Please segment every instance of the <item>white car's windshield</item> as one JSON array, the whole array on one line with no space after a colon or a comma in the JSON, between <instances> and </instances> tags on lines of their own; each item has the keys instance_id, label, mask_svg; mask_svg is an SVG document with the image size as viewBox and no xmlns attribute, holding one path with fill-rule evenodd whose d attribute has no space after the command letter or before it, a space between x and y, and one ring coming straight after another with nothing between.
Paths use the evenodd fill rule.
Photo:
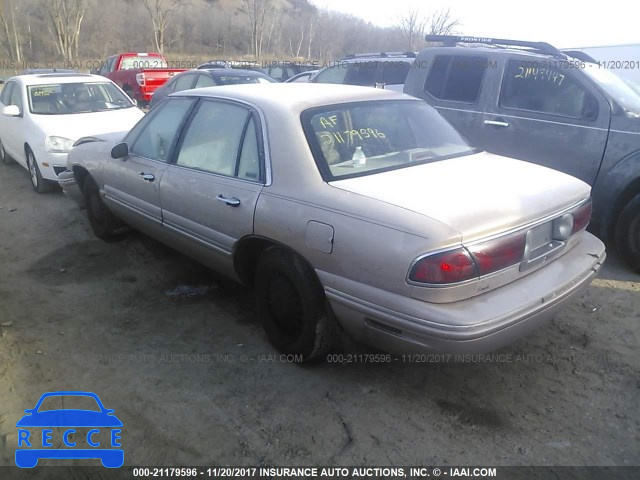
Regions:
<instances>
[{"instance_id":1,"label":"white car's windshield","mask_svg":"<svg viewBox=\"0 0 640 480\"><path fill-rule=\"evenodd\" d=\"M602 87L608 93L614 98L625 111L636 116L640 116L640 94L633 88L610 70L603 68L596 64L586 63L586 68L583 70Z\"/></svg>"},{"instance_id":2,"label":"white car's windshield","mask_svg":"<svg viewBox=\"0 0 640 480\"><path fill-rule=\"evenodd\" d=\"M430 162L474 152L457 131L432 108L420 101L372 101L330 106L308 110L302 116L304 129L321 172L326 180L365 175L426 162Z\"/></svg>"},{"instance_id":3,"label":"white car's windshield","mask_svg":"<svg viewBox=\"0 0 640 480\"><path fill-rule=\"evenodd\" d=\"M37 85L28 86L28 94L30 110L32 114L51 115L59 115L95 112L134 107L132 101L110 82L88 82L86 83L72 83Z\"/></svg>"}]
</instances>

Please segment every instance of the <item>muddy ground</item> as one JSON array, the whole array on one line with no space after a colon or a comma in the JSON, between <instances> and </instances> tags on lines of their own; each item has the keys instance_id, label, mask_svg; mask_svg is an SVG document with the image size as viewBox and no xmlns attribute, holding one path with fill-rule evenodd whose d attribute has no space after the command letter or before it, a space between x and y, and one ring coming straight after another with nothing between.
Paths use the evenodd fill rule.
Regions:
<instances>
[{"instance_id":1,"label":"muddy ground","mask_svg":"<svg viewBox=\"0 0 640 480\"><path fill-rule=\"evenodd\" d=\"M12 465L17 438L16 422L46 391L81 390L96 392L107 408L113 408L123 423L125 465L372 465L469 465L640 465L640 326L640 277L627 271L611 254L601 275L585 295L546 326L491 358L465 362L409 364L400 359L389 364L339 364L326 362L302 366L280 360L268 342L255 315L251 294L225 281L181 255L135 232L121 242L105 243L92 236L85 214L60 192L39 196L32 191L26 171L15 164L0 167L0 325L0 423L0 465Z\"/></svg>"}]
</instances>

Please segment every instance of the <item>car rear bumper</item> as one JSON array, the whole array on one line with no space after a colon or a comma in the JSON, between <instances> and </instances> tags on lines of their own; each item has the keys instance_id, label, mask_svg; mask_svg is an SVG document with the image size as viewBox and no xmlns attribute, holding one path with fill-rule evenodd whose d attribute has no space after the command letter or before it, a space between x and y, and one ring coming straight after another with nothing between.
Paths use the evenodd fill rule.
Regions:
<instances>
[{"instance_id":1,"label":"car rear bumper","mask_svg":"<svg viewBox=\"0 0 640 480\"><path fill-rule=\"evenodd\" d=\"M606 257L604 244L591 234L585 232L580 242L570 251L546 266L512 283L470 299L446 304L429 303L377 289L320 272L327 296L339 322L355 339L393 353L432 352L461 353L482 353L497 349L525 335L547 321L584 291L597 274Z\"/></svg>"},{"instance_id":2,"label":"car rear bumper","mask_svg":"<svg viewBox=\"0 0 640 480\"><path fill-rule=\"evenodd\" d=\"M63 190L64 194L76 202L81 208L85 208L84 196L79 185L76 180L74 174L70 170L66 170L58 175L58 183Z\"/></svg>"}]
</instances>

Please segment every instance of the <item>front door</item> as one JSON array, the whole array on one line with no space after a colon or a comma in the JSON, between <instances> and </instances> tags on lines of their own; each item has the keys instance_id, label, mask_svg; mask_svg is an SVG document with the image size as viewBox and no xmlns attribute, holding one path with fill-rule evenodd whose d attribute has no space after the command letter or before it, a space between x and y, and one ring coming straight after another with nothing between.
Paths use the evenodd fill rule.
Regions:
<instances>
[{"instance_id":1,"label":"front door","mask_svg":"<svg viewBox=\"0 0 640 480\"><path fill-rule=\"evenodd\" d=\"M176 98L164 103L143 119L134 127L125 140L129 146L129 155L121 159L111 159L105 169L104 182L105 201L126 221L143 230L147 227L159 227L162 222L160 199L160 186L162 178L175 147L180 130L196 99Z\"/></svg>"}]
</instances>

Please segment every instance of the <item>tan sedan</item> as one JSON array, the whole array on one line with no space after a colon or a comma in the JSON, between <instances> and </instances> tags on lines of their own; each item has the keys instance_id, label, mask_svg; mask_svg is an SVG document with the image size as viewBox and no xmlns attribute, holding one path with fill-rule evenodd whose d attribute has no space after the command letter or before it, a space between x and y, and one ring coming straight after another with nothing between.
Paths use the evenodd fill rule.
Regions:
<instances>
[{"instance_id":1,"label":"tan sedan","mask_svg":"<svg viewBox=\"0 0 640 480\"><path fill-rule=\"evenodd\" d=\"M415 98L394 92L354 86L309 84L222 86L183 92L168 97L128 133L81 140L68 157L68 171L60 176L61 187L86 208L93 230L101 239L120 234L123 221L225 274L255 288L258 310L270 341L282 352L298 354L308 359L328 351L339 331L391 352L434 351L482 353L515 340L549 318L590 283L605 259L604 244L585 230L591 214L590 186L572 177L547 168L478 151L470 147L433 108Z\"/></svg>"}]
</instances>

